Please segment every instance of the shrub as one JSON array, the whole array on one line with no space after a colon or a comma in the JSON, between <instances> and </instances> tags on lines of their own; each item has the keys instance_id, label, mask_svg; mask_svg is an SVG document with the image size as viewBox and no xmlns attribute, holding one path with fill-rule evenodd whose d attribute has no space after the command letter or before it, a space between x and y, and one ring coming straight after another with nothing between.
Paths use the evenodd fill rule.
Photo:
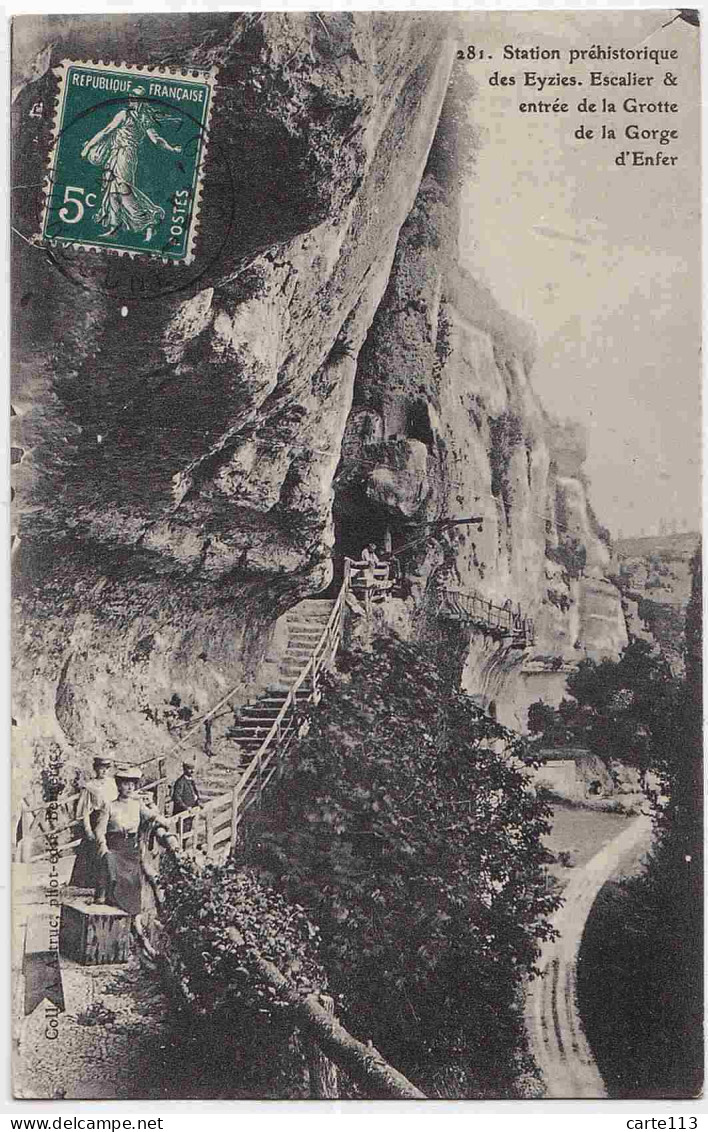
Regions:
<instances>
[{"instance_id":1,"label":"shrub","mask_svg":"<svg viewBox=\"0 0 708 1132\"><path fill-rule=\"evenodd\" d=\"M541 843L549 812L543 799L529 790L522 743L453 689L453 681L416 647L391 639L378 639L371 655L340 653L340 673L313 718L309 734L291 750L283 780L270 794L269 814L260 822L251 847L251 859L270 870L275 884L288 900L300 902L322 930L322 952L334 989L344 998L344 1024L361 1039L371 1038L387 1059L427 1087L421 1076L447 1064L472 1065L479 1095L508 1095L519 1072L524 1039L519 993L522 978L534 969L539 941L551 933L547 917L559 902L545 891L543 865L549 858Z\"/></svg>"},{"instance_id":2,"label":"shrub","mask_svg":"<svg viewBox=\"0 0 708 1132\"><path fill-rule=\"evenodd\" d=\"M199 1032L204 1064L220 1064L239 1085L242 1095L299 1096L305 1071L302 1052L292 1038L291 1012L272 987L259 976L252 959L257 955L273 963L304 995L326 987L326 975L318 960L318 932L300 907L289 906L282 896L262 884L252 871L240 869L235 863L198 865L192 859L164 856L161 865L161 881L166 899L162 917L162 949L172 966L183 973L198 1016L190 1022ZM230 927L237 935L226 933Z\"/></svg>"}]
</instances>

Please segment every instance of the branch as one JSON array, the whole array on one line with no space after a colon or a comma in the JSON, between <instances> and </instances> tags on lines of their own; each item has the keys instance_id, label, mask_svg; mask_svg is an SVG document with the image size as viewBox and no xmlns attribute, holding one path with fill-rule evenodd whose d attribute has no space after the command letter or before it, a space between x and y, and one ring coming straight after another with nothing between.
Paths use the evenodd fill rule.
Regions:
<instances>
[{"instance_id":1,"label":"branch","mask_svg":"<svg viewBox=\"0 0 708 1132\"><path fill-rule=\"evenodd\" d=\"M249 955L249 963L260 978L275 989L280 997L292 1008L294 1024L330 1059L366 1090L368 1096L374 1099L426 1099L425 1095L400 1072L388 1064L376 1049L357 1040L322 1006L315 993L303 998L292 983L269 961L258 955ZM185 970L177 970L164 956L164 961L170 976L177 984L180 994L193 1010L199 1012L194 995L190 992ZM155 833L157 841L178 860L183 856L177 846L177 839L166 831L157 829ZM146 870L143 862L143 871L154 892L158 908L164 908L164 899L152 869ZM225 933L237 947L243 942L238 930L230 926Z\"/></svg>"},{"instance_id":2,"label":"branch","mask_svg":"<svg viewBox=\"0 0 708 1132\"><path fill-rule=\"evenodd\" d=\"M388 1064L376 1049L357 1040L321 1005L315 993L302 998L292 983L269 961L259 956L249 956L249 960L260 977L277 991L279 996L291 1006L298 1026L321 1050L356 1082L361 1085L371 1099L426 1099L425 1095L400 1072ZM237 944L241 942L239 934L234 928L228 928L227 935Z\"/></svg>"}]
</instances>

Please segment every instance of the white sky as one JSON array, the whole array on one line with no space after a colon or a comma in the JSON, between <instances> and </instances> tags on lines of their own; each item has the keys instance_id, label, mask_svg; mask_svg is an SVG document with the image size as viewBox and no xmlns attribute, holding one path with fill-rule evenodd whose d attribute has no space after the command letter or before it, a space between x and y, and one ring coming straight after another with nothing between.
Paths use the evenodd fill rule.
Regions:
<instances>
[{"instance_id":1,"label":"white sky","mask_svg":"<svg viewBox=\"0 0 708 1132\"><path fill-rule=\"evenodd\" d=\"M697 530L700 520L700 359L701 303L700 258L700 128L698 30L681 20L660 31L676 10L615 12L479 12L468 15L469 42L493 54L493 59L467 63L481 89L471 117L486 130L476 181L468 185L461 241L462 261L472 273L486 278L502 305L535 325L540 347L532 383L553 415L576 417L590 428L589 473L598 516L616 534L655 530L661 520ZM621 111L605 120L616 129L618 142L577 141L572 135L580 121L597 130L601 115L531 115L519 113L518 102L561 96L573 107L583 94L596 102L605 94ZM589 47L593 44L678 49L678 63L595 62L570 68L566 61L568 47ZM653 86L604 90L589 87L588 70L657 75ZM618 169L614 153L628 148L677 155L676 167ZM542 94L520 85L524 70L575 75L584 80L583 88L550 88ZM504 62L502 46L561 48L562 62ZM623 139L624 126L678 128L680 138L669 146ZM679 102L679 114L622 114L621 100L633 95L644 101L661 99ZM516 87L489 86L488 78L495 70L518 77ZM670 90L660 84L666 68L678 74L679 86Z\"/></svg>"}]
</instances>

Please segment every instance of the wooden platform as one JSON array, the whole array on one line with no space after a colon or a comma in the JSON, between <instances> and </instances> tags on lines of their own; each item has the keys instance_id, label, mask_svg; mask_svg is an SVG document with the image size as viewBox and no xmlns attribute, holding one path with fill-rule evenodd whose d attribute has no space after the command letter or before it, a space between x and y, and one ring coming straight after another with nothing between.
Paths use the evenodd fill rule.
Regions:
<instances>
[{"instance_id":1,"label":"wooden platform","mask_svg":"<svg viewBox=\"0 0 708 1132\"><path fill-rule=\"evenodd\" d=\"M107 905L96 905L81 896L62 901L59 940L59 950L61 955L85 965L96 965L128 962L131 950L131 925L132 917L121 909Z\"/></svg>"}]
</instances>

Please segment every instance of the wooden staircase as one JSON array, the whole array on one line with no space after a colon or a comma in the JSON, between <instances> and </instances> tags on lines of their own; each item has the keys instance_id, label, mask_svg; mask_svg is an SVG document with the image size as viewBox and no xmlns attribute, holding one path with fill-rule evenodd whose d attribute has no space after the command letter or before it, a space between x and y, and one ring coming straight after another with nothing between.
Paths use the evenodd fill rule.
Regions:
<instances>
[{"instance_id":1,"label":"wooden staircase","mask_svg":"<svg viewBox=\"0 0 708 1132\"><path fill-rule=\"evenodd\" d=\"M208 764L199 769L199 788L202 801L207 802L230 791L247 766L252 756L263 743L281 711L292 686L318 644L335 604L332 600L305 599L285 615L288 632L288 645L279 665L275 678L262 695L236 712L234 724L228 728ZM312 698L312 687L303 685L296 694L296 700L304 704ZM291 720L287 726L286 739L297 728L296 720Z\"/></svg>"},{"instance_id":2,"label":"wooden staircase","mask_svg":"<svg viewBox=\"0 0 708 1132\"><path fill-rule=\"evenodd\" d=\"M279 772L292 739L304 731L309 705L317 703L321 697L320 678L333 665L341 640L350 579L350 562L345 558L343 582L336 600L305 599L285 614L287 643L281 658L271 658L274 676L262 695L242 708L229 707L240 689L240 684L230 690L205 714L189 722L174 748L175 756L181 748L194 762L195 754L187 746L204 727L206 764L200 760L196 776L202 806L166 819L182 850L202 847L209 858L220 860L237 841L239 822L250 806L260 802L270 780ZM45 834L37 853L28 834L47 823L48 802L31 809L23 805L16 856L18 860L39 861L50 856ZM165 814L169 788L177 774L169 771L164 756L153 756L141 763L146 782L141 788ZM61 854L73 852L78 844L75 811L79 793L62 798L60 811L52 804L51 836L58 832L75 839L62 846ZM213 725L225 716L225 723L212 730Z\"/></svg>"}]
</instances>

